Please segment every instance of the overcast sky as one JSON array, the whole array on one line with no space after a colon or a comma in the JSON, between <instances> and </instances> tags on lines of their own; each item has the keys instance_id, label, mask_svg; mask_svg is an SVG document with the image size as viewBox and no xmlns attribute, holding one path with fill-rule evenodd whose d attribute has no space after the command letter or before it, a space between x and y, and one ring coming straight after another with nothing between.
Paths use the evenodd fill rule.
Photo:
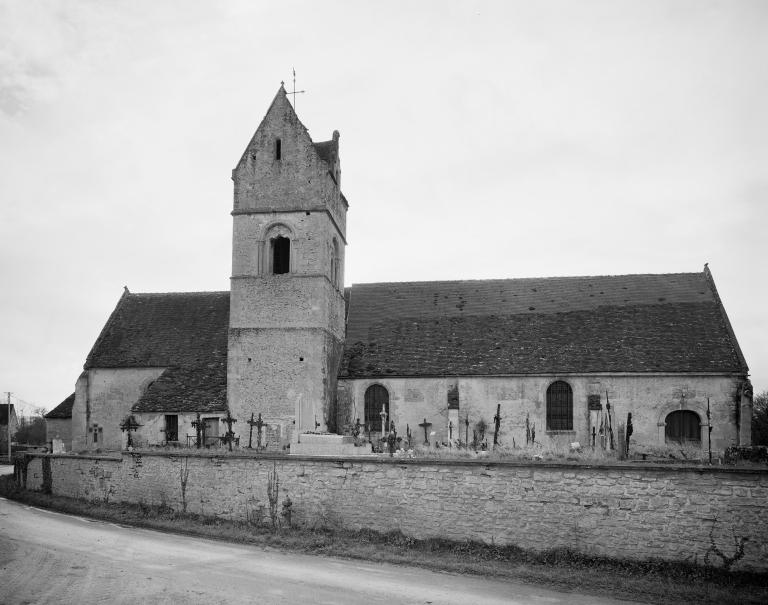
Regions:
<instances>
[{"instance_id":1,"label":"overcast sky","mask_svg":"<svg viewBox=\"0 0 768 605\"><path fill-rule=\"evenodd\" d=\"M768 207L768 2L731 0L361 2L67 1L0 0L0 389L14 391L17 403L52 408L72 392L87 353L127 284L132 292L228 290L231 266L232 170L283 80L289 88L293 66L298 76L297 112L315 141L328 140L335 128L341 132L342 187L349 202L346 284L361 282L643 273L700 272L707 261L750 367L756 390L768 389L766 234Z\"/></svg>"}]
</instances>

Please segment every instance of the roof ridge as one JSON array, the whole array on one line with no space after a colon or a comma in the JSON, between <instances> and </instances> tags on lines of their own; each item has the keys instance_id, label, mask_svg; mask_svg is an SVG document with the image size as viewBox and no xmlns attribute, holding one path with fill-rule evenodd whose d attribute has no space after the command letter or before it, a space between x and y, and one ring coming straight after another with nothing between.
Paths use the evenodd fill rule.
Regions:
<instances>
[{"instance_id":1,"label":"roof ridge","mask_svg":"<svg viewBox=\"0 0 768 605\"><path fill-rule=\"evenodd\" d=\"M227 295L231 294L229 290L219 290L215 291L187 291L165 292L131 292L127 295L131 297L162 296L179 296L202 295L209 295L214 294Z\"/></svg>"},{"instance_id":2,"label":"roof ridge","mask_svg":"<svg viewBox=\"0 0 768 605\"><path fill-rule=\"evenodd\" d=\"M587 275L565 276L525 277L475 279L441 280L405 281L397 282L392 281L386 282L371 282L353 283L351 287L360 286L406 285L435 284L481 283L498 282L505 282L529 280L536 280L540 281L557 280L582 279L633 277L648 277L687 276L702 275L702 272L677 272L675 273L641 273L619 274Z\"/></svg>"}]
</instances>

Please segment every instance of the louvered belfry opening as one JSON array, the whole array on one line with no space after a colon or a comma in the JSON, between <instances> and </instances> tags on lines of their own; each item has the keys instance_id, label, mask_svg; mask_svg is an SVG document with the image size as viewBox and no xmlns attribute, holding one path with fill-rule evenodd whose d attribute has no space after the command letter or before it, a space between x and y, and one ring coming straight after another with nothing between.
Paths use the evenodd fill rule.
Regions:
<instances>
[{"instance_id":1,"label":"louvered belfry opening","mask_svg":"<svg viewBox=\"0 0 768 605\"><path fill-rule=\"evenodd\" d=\"M289 273L290 267L290 239L282 236L278 236L272 240L272 274L284 274Z\"/></svg>"},{"instance_id":2,"label":"louvered belfry opening","mask_svg":"<svg viewBox=\"0 0 768 605\"><path fill-rule=\"evenodd\" d=\"M700 446L701 442L701 422L698 414L689 410L679 410L671 413L666 417L665 436L666 443L678 443L684 445Z\"/></svg>"},{"instance_id":3,"label":"louvered belfry opening","mask_svg":"<svg viewBox=\"0 0 768 605\"><path fill-rule=\"evenodd\" d=\"M573 430L573 395L572 390L569 384L563 381L556 381L547 388L546 400L547 430Z\"/></svg>"},{"instance_id":4,"label":"louvered belfry opening","mask_svg":"<svg viewBox=\"0 0 768 605\"><path fill-rule=\"evenodd\" d=\"M371 431L382 431L382 425L381 412L383 407L389 419L389 394L386 388L379 384L369 386L365 393L365 422Z\"/></svg>"}]
</instances>

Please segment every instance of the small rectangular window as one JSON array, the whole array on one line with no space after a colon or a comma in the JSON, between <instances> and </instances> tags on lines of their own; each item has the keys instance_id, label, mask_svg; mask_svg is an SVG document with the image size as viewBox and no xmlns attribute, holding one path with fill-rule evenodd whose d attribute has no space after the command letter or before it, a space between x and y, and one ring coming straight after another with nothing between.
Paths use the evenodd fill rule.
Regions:
<instances>
[{"instance_id":1,"label":"small rectangular window","mask_svg":"<svg viewBox=\"0 0 768 605\"><path fill-rule=\"evenodd\" d=\"M277 138L275 142L275 159L277 160L281 160L281 139Z\"/></svg>"},{"instance_id":2,"label":"small rectangular window","mask_svg":"<svg viewBox=\"0 0 768 605\"><path fill-rule=\"evenodd\" d=\"M173 442L178 441L178 415L165 415L165 426L166 442Z\"/></svg>"}]
</instances>

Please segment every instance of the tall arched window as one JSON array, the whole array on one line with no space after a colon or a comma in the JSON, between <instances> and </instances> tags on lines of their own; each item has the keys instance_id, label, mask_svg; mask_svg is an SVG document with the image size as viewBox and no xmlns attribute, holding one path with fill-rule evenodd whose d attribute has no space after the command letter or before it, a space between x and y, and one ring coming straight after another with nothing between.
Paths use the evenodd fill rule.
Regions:
<instances>
[{"instance_id":1,"label":"tall arched window","mask_svg":"<svg viewBox=\"0 0 768 605\"><path fill-rule=\"evenodd\" d=\"M381 412L384 408L388 419L389 417L389 394L387 390L384 386L377 384L373 384L366 390L364 399L365 403L365 423L369 426L371 431L382 431L382 426Z\"/></svg>"},{"instance_id":2,"label":"tall arched window","mask_svg":"<svg viewBox=\"0 0 768 605\"><path fill-rule=\"evenodd\" d=\"M572 390L569 384L563 381L556 381L549 386L546 393L546 418L547 430L573 430L573 395Z\"/></svg>"},{"instance_id":3,"label":"tall arched window","mask_svg":"<svg viewBox=\"0 0 768 605\"><path fill-rule=\"evenodd\" d=\"M669 414L665 420L665 441L668 443L675 443L699 446L701 443L701 422L698 414L689 410L678 410Z\"/></svg>"},{"instance_id":4,"label":"tall arched window","mask_svg":"<svg viewBox=\"0 0 768 605\"><path fill-rule=\"evenodd\" d=\"M271 240L271 272L274 274L285 274L290 272L290 239L279 235Z\"/></svg>"}]
</instances>

